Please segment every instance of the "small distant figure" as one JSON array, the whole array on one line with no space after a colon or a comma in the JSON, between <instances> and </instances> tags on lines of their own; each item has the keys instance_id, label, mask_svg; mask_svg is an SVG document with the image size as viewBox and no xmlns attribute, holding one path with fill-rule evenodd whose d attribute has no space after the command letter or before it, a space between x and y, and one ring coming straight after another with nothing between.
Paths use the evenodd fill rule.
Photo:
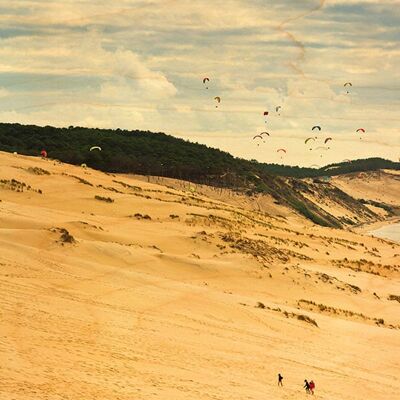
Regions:
<instances>
[{"instance_id":1,"label":"small distant figure","mask_svg":"<svg viewBox=\"0 0 400 400\"><path fill-rule=\"evenodd\" d=\"M306 393L310 393L310 386L308 381L307 380L307 379L304 380L304 384L303 388L304 387L306 391Z\"/></svg>"},{"instance_id":2,"label":"small distant figure","mask_svg":"<svg viewBox=\"0 0 400 400\"><path fill-rule=\"evenodd\" d=\"M312 395L314 394L315 384L312 379L309 383L309 389Z\"/></svg>"},{"instance_id":3,"label":"small distant figure","mask_svg":"<svg viewBox=\"0 0 400 400\"><path fill-rule=\"evenodd\" d=\"M278 386L283 386L283 377L279 372L278 377Z\"/></svg>"}]
</instances>

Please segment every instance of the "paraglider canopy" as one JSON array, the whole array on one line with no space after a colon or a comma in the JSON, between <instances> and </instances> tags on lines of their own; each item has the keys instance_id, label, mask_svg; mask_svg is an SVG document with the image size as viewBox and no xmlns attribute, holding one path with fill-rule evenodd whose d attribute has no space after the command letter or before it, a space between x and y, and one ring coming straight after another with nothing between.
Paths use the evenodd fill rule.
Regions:
<instances>
[{"instance_id":1,"label":"paraglider canopy","mask_svg":"<svg viewBox=\"0 0 400 400\"><path fill-rule=\"evenodd\" d=\"M312 130L317 129L320 131L321 131L321 127L319 126L313 126Z\"/></svg>"},{"instance_id":2,"label":"paraglider canopy","mask_svg":"<svg viewBox=\"0 0 400 400\"><path fill-rule=\"evenodd\" d=\"M264 135L270 136L271 135L267 132L265 131L260 134L261 136Z\"/></svg>"},{"instance_id":3,"label":"paraglider canopy","mask_svg":"<svg viewBox=\"0 0 400 400\"><path fill-rule=\"evenodd\" d=\"M90 151L97 150L102 151L101 147L98 146L94 146L90 148Z\"/></svg>"},{"instance_id":4,"label":"paraglider canopy","mask_svg":"<svg viewBox=\"0 0 400 400\"><path fill-rule=\"evenodd\" d=\"M218 104L221 102L221 98L218 96L214 97L214 100L216 100ZM216 109L218 106L219 105L216 105Z\"/></svg>"},{"instance_id":5,"label":"paraglider canopy","mask_svg":"<svg viewBox=\"0 0 400 400\"><path fill-rule=\"evenodd\" d=\"M325 139L324 144L325 144L329 141L333 139L330 137L329 137Z\"/></svg>"},{"instance_id":6,"label":"paraglider canopy","mask_svg":"<svg viewBox=\"0 0 400 400\"><path fill-rule=\"evenodd\" d=\"M40 153L43 158L46 158L47 156L47 151L43 149L42 149Z\"/></svg>"},{"instance_id":7,"label":"paraglider canopy","mask_svg":"<svg viewBox=\"0 0 400 400\"><path fill-rule=\"evenodd\" d=\"M263 115L266 116L270 113L268 111L264 111Z\"/></svg>"},{"instance_id":8,"label":"paraglider canopy","mask_svg":"<svg viewBox=\"0 0 400 400\"><path fill-rule=\"evenodd\" d=\"M210 81L210 79L208 77L204 77L206 78L203 78L203 84L205 84L205 83ZM205 88L208 89L208 87Z\"/></svg>"},{"instance_id":9,"label":"paraglider canopy","mask_svg":"<svg viewBox=\"0 0 400 400\"><path fill-rule=\"evenodd\" d=\"M364 128L360 128L355 131L357 132L361 132L365 133L366 132Z\"/></svg>"}]
</instances>

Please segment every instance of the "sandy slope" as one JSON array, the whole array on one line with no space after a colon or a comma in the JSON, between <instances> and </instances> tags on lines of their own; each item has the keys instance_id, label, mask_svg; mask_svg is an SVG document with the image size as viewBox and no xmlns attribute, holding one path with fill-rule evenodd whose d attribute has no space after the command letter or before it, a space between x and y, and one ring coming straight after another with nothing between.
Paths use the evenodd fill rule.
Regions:
<instances>
[{"instance_id":1,"label":"sandy slope","mask_svg":"<svg viewBox=\"0 0 400 400\"><path fill-rule=\"evenodd\" d=\"M253 200L226 194L196 193L184 186L174 189L126 176L115 176L49 161L0 153L0 311L1 399L120 399L298 399L306 396L301 387L304 378L316 380L318 399L396 399L400 391L398 375L400 364L400 303L387 300L388 294L400 295L400 246L388 241L312 226L283 208L271 210L270 216L254 211ZM74 243L63 242L61 228L66 229L75 239ZM298 319L296 315L306 315L315 320L319 327ZM275 386L278 371L284 375L284 389ZM94 199L95 195L114 199L112 203ZM313 305L310 301L335 308L326 309ZM12 178L32 187L28 190ZM384 319L384 324L377 324L375 319ZM266 308L255 307L262 302Z\"/></svg>"},{"instance_id":2,"label":"sandy slope","mask_svg":"<svg viewBox=\"0 0 400 400\"><path fill-rule=\"evenodd\" d=\"M387 204L400 206L399 192L400 178L398 171L384 170L383 171L369 172L363 172L339 176L332 179L333 183L338 187L346 192L350 192L356 198L360 198L382 202Z\"/></svg>"}]
</instances>

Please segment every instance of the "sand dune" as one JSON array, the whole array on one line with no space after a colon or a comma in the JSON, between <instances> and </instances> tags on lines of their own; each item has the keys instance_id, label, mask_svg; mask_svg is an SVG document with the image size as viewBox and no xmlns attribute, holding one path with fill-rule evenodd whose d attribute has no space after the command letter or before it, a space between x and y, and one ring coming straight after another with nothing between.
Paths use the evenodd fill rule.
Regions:
<instances>
[{"instance_id":1,"label":"sand dune","mask_svg":"<svg viewBox=\"0 0 400 400\"><path fill-rule=\"evenodd\" d=\"M0 311L1 399L97 399L298 399L305 396L301 383L306 378L316 381L316 398L327 400L352 399L394 399L399 396L400 324L399 302L388 299L389 295L400 295L400 246L395 243L350 232L317 227L267 198L256 199L267 214L258 210L249 198L228 192L220 193L206 187L193 192L187 183L147 182L144 178L112 175L46 160L0 153ZM337 178L334 182L359 197L382 199L394 205L399 187L391 180L389 191L383 194L373 178L354 187L346 178ZM279 371L284 377L284 388L278 388L275 381Z\"/></svg>"}]
</instances>

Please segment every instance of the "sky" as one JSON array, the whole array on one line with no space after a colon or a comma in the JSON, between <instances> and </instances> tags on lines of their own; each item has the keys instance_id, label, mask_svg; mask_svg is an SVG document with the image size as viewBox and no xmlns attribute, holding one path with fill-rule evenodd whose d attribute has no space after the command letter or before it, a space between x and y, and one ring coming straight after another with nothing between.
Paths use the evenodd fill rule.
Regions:
<instances>
[{"instance_id":1,"label":"sky","mask_svg":"<svg viewBox=\"0 0 400 400\"><path fill-rule=\"evenodd\" d=\"M400 0L114 0L24 0L12 1L0 0L0 121L42 125L134 129L162 132L230 152L235 156L264 162L306 166L327 164L344 160L379 156L398 161L400 156ZM264 131L263 140L252 137ZM316 138L305 144L307 137ZM202 84L205 76L211 80ZM364 128L366 133L355 131Z\"/></svg>"}]
</instances>

